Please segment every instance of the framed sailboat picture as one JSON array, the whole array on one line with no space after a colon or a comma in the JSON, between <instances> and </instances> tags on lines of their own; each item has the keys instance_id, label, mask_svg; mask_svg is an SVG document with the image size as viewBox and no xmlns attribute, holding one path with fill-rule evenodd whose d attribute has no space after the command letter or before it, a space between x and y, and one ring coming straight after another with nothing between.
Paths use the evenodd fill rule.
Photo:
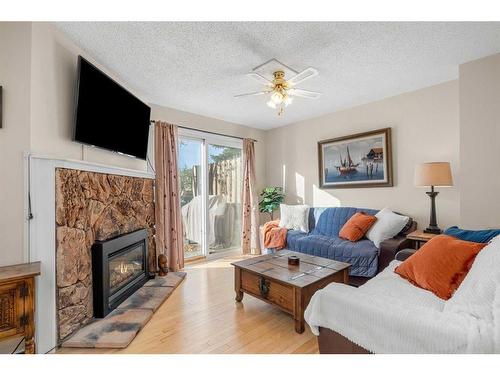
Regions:
<instances>
[{"instance_id":1,"label":"framed sailboat picture","mask_svg":"<svg viewBox=\"0 0 500 375\"><path fill-rule=\"evenodd\" d=\"M391 127L378 130L330 139L318 142L319 179L321 188L349 188L372 187L393 187L392 162Z\"/></svg>"}]
</instances>

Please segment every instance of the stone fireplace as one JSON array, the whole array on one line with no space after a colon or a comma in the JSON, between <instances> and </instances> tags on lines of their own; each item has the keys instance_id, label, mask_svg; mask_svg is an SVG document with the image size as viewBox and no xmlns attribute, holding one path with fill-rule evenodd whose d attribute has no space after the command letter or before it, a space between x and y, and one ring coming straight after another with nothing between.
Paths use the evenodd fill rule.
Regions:
<instances>
[{"instance_id":1,"label":"stone fireplace","mask_svg":"<svg viewBox=\"0 0 500 375\"><path fill-rule=\"evenodd\" d=\"M124 234L144 229L147 243L148 259L147 270L156 271L156 255L154 239L154 183L152 179L61 168L56 168L55 172L56 270L56 298L58 341L63 340L93 318L94 314L93 299L92 256L92 245L98 241L105 241Z\"/></svg>"}]
</instances>

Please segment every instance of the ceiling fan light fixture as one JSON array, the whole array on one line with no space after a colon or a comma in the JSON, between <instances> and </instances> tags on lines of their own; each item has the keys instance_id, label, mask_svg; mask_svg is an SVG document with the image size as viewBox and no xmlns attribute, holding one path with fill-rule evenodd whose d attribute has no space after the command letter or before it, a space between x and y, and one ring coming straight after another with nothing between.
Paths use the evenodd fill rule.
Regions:
<instances>
[{"instance_id":1,"label":"ceiling fan light fixture","mask_svg":"<svg viewBox=\"0 0 500 375\"><path fill-rule=\"evenodd\" d=\"M270 100L266 103L267 105L267 106L273 109L276 109L277 107L276 103L275 103L271 100Z\"/></svg>"},{"instance_id":2,"label":"ceiling fan light fixture","mask_svg":"<svg viewBox=\"0 0 500 375\"><path fill-rule=\"evenodd\" d=\"M265 103L269 107L277 110L280 117L284 112L284 108L289 106L293 101L293 97L299 97L309 99L316 99L320 97L322 93L306 90L298 89L293 87L319 74L316 69L309 67L300 72L297 72L274 59L267 63L274 61L280 64L284 67L278 70L274 70L272 74L273 78L268 78L260 74L257 70L263 66L255 68L253 72L246 75L264 85L266 89L262 91L236 95L234 97L244 97L270 94L269 100ZM294 76L289 79L285 79L285 70L291 71Z\"/></svg>"},{"instance_id":3,"label":"ceiling fan light fixture","mask_svg":"<svg viewBox=\"0 0 500 375\"><path fill-rule=\"evenodd\" d=\"M283 100L284 98L282 93L275 91L271 96L271 98L272 102L276 104L280 104Z\"/></svg>"}]
</instances>

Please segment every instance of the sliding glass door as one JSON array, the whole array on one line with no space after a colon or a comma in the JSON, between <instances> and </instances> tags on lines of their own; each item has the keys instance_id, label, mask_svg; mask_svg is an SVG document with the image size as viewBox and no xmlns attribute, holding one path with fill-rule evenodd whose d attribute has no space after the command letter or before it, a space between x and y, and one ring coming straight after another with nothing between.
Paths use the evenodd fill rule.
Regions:
<instances>
[{"instance_id":1,"label":"sliding glass door","mask_svg":"<svg viewBox=\"0 0 500 375\"><path fill-rule=\"evenodd\" d=\"M181 201L184 239L184 249L186 259L201 256L208 256L232 249L238 249L241 245L241 200L242 178L242 151L241 140L207 134L201 132L180 130L179 152L180 197Z\"/></svg>"},{"instance_id":2,"label":"sliding glass door","mask_svg":"<svg viewBox=\"0 0 500 375\"><path fill-rule=\"evenodd\" d=\"M184 248L185 258L203 256L205 252L204 245L204 239L205 233L203 181L203 172L204 174L203 162L204 146L203 141L195 139L187 138L182 137L179 142L179 156L178 160L179 172L180 195L181 210L183 225Z\"/></svg>"}]
</instances>

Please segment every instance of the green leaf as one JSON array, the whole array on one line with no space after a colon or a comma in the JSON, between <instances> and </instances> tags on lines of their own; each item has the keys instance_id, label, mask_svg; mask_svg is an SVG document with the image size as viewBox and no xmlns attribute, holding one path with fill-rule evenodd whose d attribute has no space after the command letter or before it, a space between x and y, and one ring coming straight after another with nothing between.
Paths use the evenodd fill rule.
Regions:
<instances>
[{"instance_id":1,"label":"green leaf","mask_svg":"<svg viewBox=\"0 0 500 375\"><path fill-rule=\"evenodd\" d=\"M281 187L274 187L270 186L263 189L263 191L259 194L262 198L259 202L259 210L264 213L268 213L272 216L273 211L275 211L283 201L285 196Z\"/></svg>"}]
</instances>

